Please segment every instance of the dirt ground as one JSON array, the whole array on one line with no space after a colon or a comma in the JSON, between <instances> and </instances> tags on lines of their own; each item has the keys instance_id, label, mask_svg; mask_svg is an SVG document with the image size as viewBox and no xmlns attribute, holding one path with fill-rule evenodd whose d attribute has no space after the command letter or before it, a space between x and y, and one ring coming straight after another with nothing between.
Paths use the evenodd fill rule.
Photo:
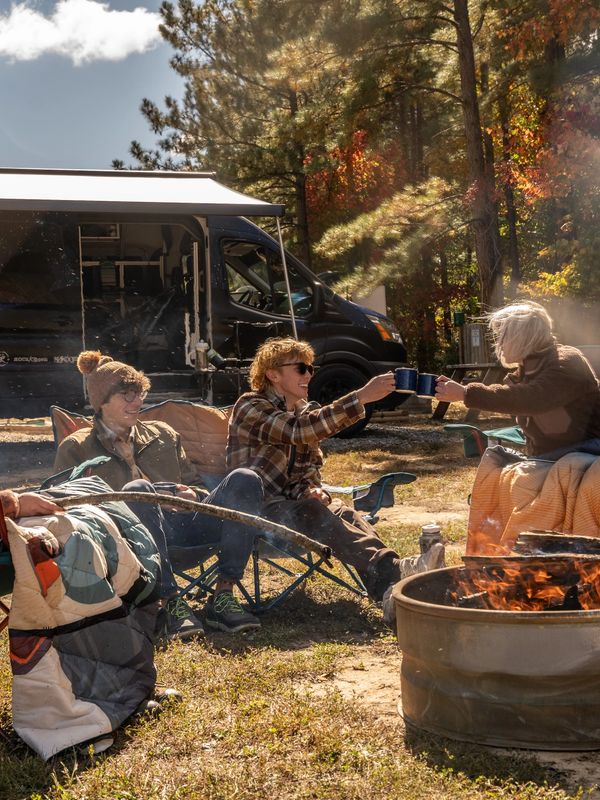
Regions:
<instances>
[{"instance_id":1,"label":"dirt ground","mask_svg":"<svg viewBox=\"0 0 600 800\"><path fill-rule=\"evenodd\" d=\"M319 681L305 688L318 696L330 692L333 685L344 697L366 708L383 724L397 728L400 742L404 731L401 710L401 687L400 676L401 654L394 643L386 641L375 644L356 645L351 655L340 661L334 674L327 674ZM34 432L23 432L27 421L19 421L24 426L13 425L11 431L7 420L0 419L0 487L35 487L52 472L55 449L49 419L34 425ZM568 752L530 751L529 755L566 776L574 791L579 786L590 787L584 797L600 800L600 756L599 752ZM382 521L393 523L395 519L420 525L431 521L431 512L417 505L413 506L403 503L401 508L385 509L381 515ZM466 520L466 508L461 501L454 510L439 513L436 520L442 524L447 521ZM509 752L491 748L497 752Z\"/></svg>"},{"instance_id":2,"label":"dirt ground","mask_svg":"<svg viewBox=\"0 0 600 800\"><path fill-rule=\"evenodd\" d=\"M45 418L34 421L25 420L13 421L0 418L0 487L15 488L36 486L52 472L55 451L52 432L49 419Z\"/></svg>"}]
</instances>

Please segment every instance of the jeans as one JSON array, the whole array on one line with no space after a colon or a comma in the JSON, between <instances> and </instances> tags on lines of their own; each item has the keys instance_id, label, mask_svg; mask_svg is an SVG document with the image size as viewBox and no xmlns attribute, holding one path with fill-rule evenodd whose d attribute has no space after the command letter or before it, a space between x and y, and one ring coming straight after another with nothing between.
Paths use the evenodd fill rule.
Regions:
<instances>
[{"instance_id":1,"label":"jeans","mask_svg":"<svg viewBox=\"0 0 600 800\"><path fill-rule=\"evenodd\" d=\"M199 512L172 511L155 504L131 502L127 504L153 536L161 557L161 597L170 597L178 590L168 552L170 547L189 549L189 567L201 560L195 552L200 546L211 545L218 547L218 578L234 582L241 579L252 551L253 544L257 531L241 523L206 515ZM223 479L213 491L199 502L237 510L256 515L263 501L263 488L261 478L250 470L242 468L233 471ZM153 484L146 480L136 480L126 484L121 491L166 493L169 483Z\"/></svg>"}]
</instances>

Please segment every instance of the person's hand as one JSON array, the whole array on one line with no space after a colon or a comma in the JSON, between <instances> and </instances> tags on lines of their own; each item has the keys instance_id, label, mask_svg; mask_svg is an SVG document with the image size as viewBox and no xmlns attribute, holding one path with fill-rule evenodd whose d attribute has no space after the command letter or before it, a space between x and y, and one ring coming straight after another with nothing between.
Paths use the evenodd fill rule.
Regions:
<instances>
[{"instance_id":1,"label":"person's hand","mask_svg":"<svg viewBox=\"0 0 600 800\"><path fill-rule=\"evenodd\" d=\"M64 513L63 509L51 500L37 493L31 492L27 492L18 495L19 503L19 507L18 516L23 517L48 515L59 513Z\"/></svg>"},{"instance_id":2,"label":"person's hand","mask_svg":"<svg viewBox=\"0 0 600 800\"><path fill-rule=\"evenodd\" d=\"M443 375L437 378L435 397L438 401L452 403L450 402L464 401L465 393L465 386Z\"/></svg>"},{"instance_id":3,"label":"person's hand","mask_svg":"<svg viewBox=\"0 0 600 800\"><path fill-rule=\"evenodd\" d=\"M375 376L356 392L362 404L371 403L383 398L395 390L395 377L392 371Z\"/></svg>"},{"instance_id":4,"label":"person's hand","mask_svg":"<svg viewBox=\"0 0 600 800\"><path fill-rule=\"evenodd\" d=\"M320 487L311 487L308 491L308 495L311 499L315 499L324 505L328 506L331 502L331 498L325 490Z\"/></svg>"},{"instance_id":5,"label":"person's hand","mask_svg":"<svg viewBox=\"0 0 600 800\"><path fill-rule=\"evenodd\" d=\"M198 499L196 492L190 487L185 485L176 484L175 489L175 496L184 499L193 501L197 501Z\"/></svg>"}]
</instances>

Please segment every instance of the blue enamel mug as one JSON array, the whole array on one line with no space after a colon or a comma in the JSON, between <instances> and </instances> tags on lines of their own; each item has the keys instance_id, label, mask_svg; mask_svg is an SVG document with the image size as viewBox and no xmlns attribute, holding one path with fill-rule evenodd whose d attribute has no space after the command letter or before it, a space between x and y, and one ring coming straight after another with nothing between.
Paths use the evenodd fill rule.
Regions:
<instances>
[{"instance_id":1,"label":"blue enamel mug","mask_svg":"<svg viewBox=\"0 0 600 800\"><path fill-rule=\"evenodd\" d=\"M416 392L419 397L428 398L435 397L435 393L437 380L437 375L429 373L419 373Z\"/></svg>"},{"instance_id":2,"label":"blue enamel mug","mask_svg":"<svg viewBox=\"0 0 600 800\"><path fill-rule=\"evenodd\" d=\"M396 391L403 393L407 393L411 394L416 392L418 377L418 371L413 368L397 368L395 371L395 383Z\"/></svg>"}]
</instances>

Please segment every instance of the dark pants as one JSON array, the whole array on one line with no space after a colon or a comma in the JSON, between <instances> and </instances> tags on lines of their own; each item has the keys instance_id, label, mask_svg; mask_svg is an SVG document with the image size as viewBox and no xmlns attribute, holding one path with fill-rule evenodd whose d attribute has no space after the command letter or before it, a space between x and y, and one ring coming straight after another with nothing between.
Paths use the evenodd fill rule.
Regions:
<instances>
[{"instance_id":1,"label":"dark pants","mask_svg":"<svg viewBox=\"0 0 600 800\"><path fill-rule=\"evenodd\" d=\"M379 601L388 585L401 579L401 564L398 554L386 546L377 535L374 528L356 511L337 500L326 506L312 498L297 500L288 499L267 501L263 506L261 513L263 517L285 525L331 548L333 555L341 561L354 567L360 576L371 598Z\"/></svg>"},{"instance_id":2,"label":"dark pants","mask_svg":"<svg viewBox=\"0 0 600 800\"><path fill-rule=\"evenodd\" d=\"M171 511L158 505L132 502L127 504L153 536L161 557L161 597L170 597L178 590L168 552L170 547L177 548L179 556L189 550L186 568L201 560L201 547L212 545L218 548L218 574L221 579L233 581L241 579L250 556L257 531L240 523L196 512ZM263 488L261 478L255 473L246 469L236 469L224 478L214 490L199 502L237 510L257 515L263 500ZM137 480L124 485L123 491L167 493L168 483L153 484L145 480Z\"/></svg>"}]
</instances>

